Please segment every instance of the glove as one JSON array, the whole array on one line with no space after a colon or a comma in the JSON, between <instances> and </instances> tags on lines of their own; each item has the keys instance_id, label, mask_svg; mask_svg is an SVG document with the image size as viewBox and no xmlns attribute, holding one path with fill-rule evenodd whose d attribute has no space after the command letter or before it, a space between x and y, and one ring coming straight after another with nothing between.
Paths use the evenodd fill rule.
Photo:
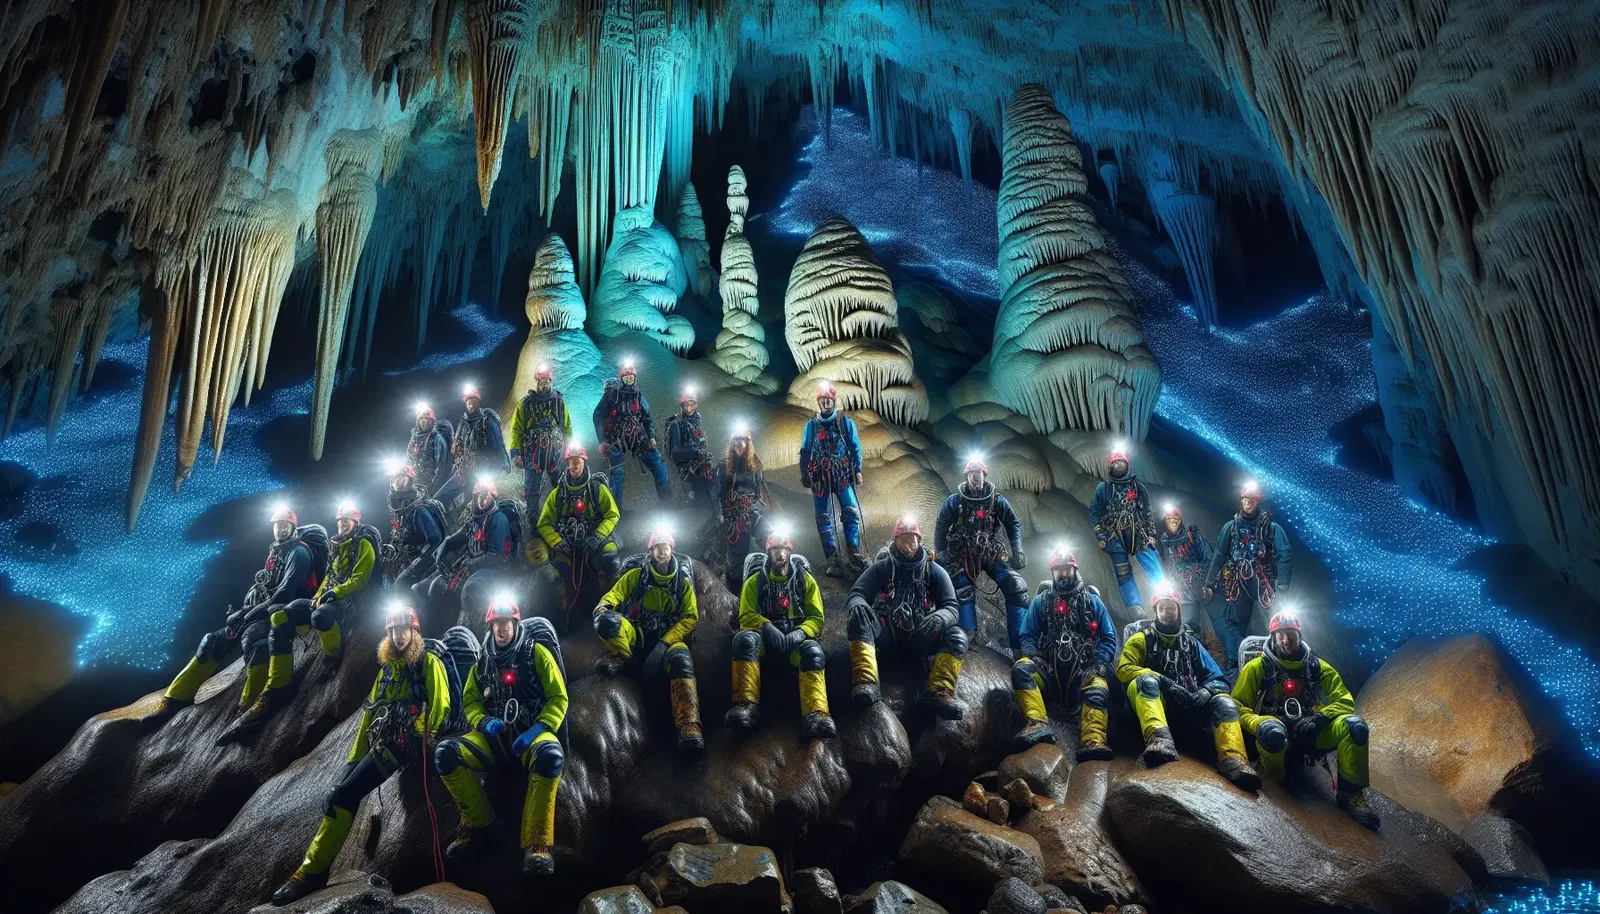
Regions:
<instances>
[{"instance_id":1,"label":"glove","mask_svg":"<svg viewBox=\"0 0 1600 914\"><path fill-rule=\"evenodd\" d=\"M863 483L863 476L861 472L855 472L853 478L854 485L859 486Z\"/></svg>"},{"instance_id":2,"label":"glove","mask_svg":"<svg viewBox=\"0 0 1600 914\"><path fill-rule=\"evenodd\" d=\"M1294 722L1292 729L1292 736L1295 746L1303 751L1310 751L1315 749L1315 742L1322 729L1330 723L1327 717L1319 713L1305 716Z\"/></svg>"},{"instance_id":3,"label":"glove","mask_svg":"<svg viewBox=\"0 0 1600 914\"><path fill-rule=\"evenodd\" d=\"M779 654L784 654L788 653L786 636L771 622L766 622L762 629L762 639L768 653Z\"/></svg>"},{"instance_id":4,"label":"glove","mask_svg":"<svg viewBox=\"0 0 1600 914\"><path fill-rule=\"evenodd\" d=\"M1190 706L1194 708L1203 708L1209 706L1212 696L1210 690L1203 686L1198 686L1193 689L1187 690L1188 701Z\"/></svg>"},{"instance_id":5,"label":"glove","mask_svg":"<svg viewBox=\"0 0 1600 914\"><path fill-rule=\"evenodd\" d=\"M479 729L490 737L497 737L506 731L507 725L504 720L496 717L486 717L480 723Z\"/></svg>"},{"instance_id":6,"label":"glove","mask_svg":"<svg viewBox=\"0 0 1600 914\"><path fill-rule=\"evenodd\" d=\"M947 625L941 613L935 612L927 615L918 624L916 632L917 636L925 641L931 641L936 639L940 636Z\"/></svg>"},{"instance_id":7,"label":"glove","mask_svg":"<svg viewBox=\"0 0 1600 914\"><path fill-rule=\"evenodd\" d=\"M1027 564L1025 554L1019 549L1013 551L1008 560L1008 564L1011 569L1019 572L1025 569Z\"/></svg>"},{"instance_id":8,"label":"glove","mask_svg":"<svg viewBox=\"0 0 1600 914\"><path fill-rule=\"evenodd\" d=\"M598 537L592 534L584 538L584 547L586 551L593 552L599 552L601 548L601 544Z\"/></svg>"},{"instance_id":9,"label":"glove","mask_svg":"<svg viewBox=\"0 0 1600 914\"><path fill-rule=\"evenodd\" d=\"M786 634L785 654L791 652L797 649L807 638L806 632L798 627Z\"/></svg>"},{"instance_id":10,"label":"glove","mask_svg":"<svg viewBox=\"0 0 1600 914\"><path fill-rule=\"evenodd\" d=\"M225 626L228 631L236 633L241 631L247 613L244 609L233 611L227 616Z\"/></svg>"},{"instance_id":11,"label":"glove","mask_svg":"<svg viewBox=\"0 0 1600 914\"><path fill-rule=\"evenodd\" d=\"M806 489L812 489L813 487L811 475L808 472L802 471L801 478L802 487Z\"/></svg>"},{"instance_id":12,"label":"glove","mask_svg":"<svg viewBox=\"0 0 1600 914\"><path fill-rule=\"evenodd\" d=\"M542 733L550 731L543 723L535 723L535 725L522 733L512 744L512 757L520 757ZM504 725L502 721L502 729Z\"/></svg>"}]
</instances>

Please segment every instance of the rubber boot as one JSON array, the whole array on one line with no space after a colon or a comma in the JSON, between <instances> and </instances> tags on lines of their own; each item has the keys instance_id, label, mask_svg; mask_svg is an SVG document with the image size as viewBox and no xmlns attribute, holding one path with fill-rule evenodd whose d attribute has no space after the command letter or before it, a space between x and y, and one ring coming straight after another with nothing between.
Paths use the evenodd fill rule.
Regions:
<instances>
[{"instance_id":1,"label":"rubber boot","mask_svg":"<svg viewBox=\"0 0 1600 914\"><path fill-rule=\"evenodd\" d=\"M725 716L725 725L731 728L751 730L757 726L759 720L760 672L759 661L733 660L732 665L732 706Z\"/></svg>"},{"instance_id":2,"label":"rubber boot","mask_svg":"<svg viewBox=\"0 0 1600 914\"><path fill-rule=\"evenodd\" d=\"M217 671L218 665L215 660L194 658L190 660L169 686L164 694L165 698L183 702L183 707L192 704L201 685Z\"/></svg>"},{"instance_id":3,"label":"rubber boot","mask_svg":"<svg viewBox=\"0 0 1600 914\"><path fill-rule=\"evenodd\" d=\"M242 712L247 710L261 693L266 684L269 677L269 663L261 663L247 666L245 671L243 688L240 695L239 710Z\"/></svg>"},{"instance_id":4,"label":"rubber boot","mask_svg":"<svg viewBox=\"0 0 1600 914\"><path fill-rule=\"evenodd\" d=\"M1040 743L1055 743L1055 733L1049 724L1042 693L1036 689L1014 689L1017 704L1026 722L1014 739L1022 750Z\"/></svg>"},{"instance_id":5,"label":"rubber boot","mask_svg":"<svg viewBox=\"0 0 1600 914\"><path fill-rule=\"evenodd\" d=\"M864 709L878 702L881 698L878 682L878 674L875 647L871 642L865 641L851 640L849 644L851 663L852 691L852 701L858 707Z\"/></svg>"},{"instance_id":6,"label":"rubber boot","mask_svg":"<svg viewBox=\"0 0 1600 914\"><path fill-rule=\"evenodd\" d=\"M289 905L326 886L328 881L328 872L303 875L297 870L272 896L272 904L281 907Z\"/></svg>"},{"instance_id":7,"label":"rubber boot","mask_svg":"<svg viewBox=\"0 0 1600 914\"><path fill-rule=\"evenodd\" d=\"M353 823L353 811L334 806L328 815L324 816L301 864L287 882L273 894L273 904L280 906L287 905L327 885L329 870L345 841Z\"/></svg>"},{"instance_id":8,"label":"rubber boot","mask_svg":"<svg viewBox=\"0 0 1600 914\"><path fill-rule=\"evenodd\" d=\"M1337 803L1352 819L1365 828L1376 831L1381 823L1378 814L1368 805L1366 789L1353 786L1347 787L1345 782L1341 781L1338 786Z\"/></svg>"},{"instance_id":9,"label":"rubber boot","mask_svg":"<svg viewBox=\"0 0 1600 914\"><path fill-rule=\"evenodd\" d=\"M1152 731L1146 739L1146 744L1142 757L1147 766L1153 768L1178 759L1178 754L1170 730L1164 726Z\"/></svg>"},{"instance_id":10,"label":"rubber boot","mask_svg":"<svg viewBox=\"0 0 1600 914\"><path fill-rule=\"evenodd\" d=\"M962 705L957 701L955 689L963 661L951 654L941 652L934 655L920 704L923 709L944 720L960 720L963 715Z\"/></svg>"},{"instance_id":11,"label":"rubber boot","mask_svg":"<svg viewBox=\"0 0 1600 914\"><path fill-rule=\"evenodd\" d=\"M290 697L288 688L267 688L244 713L237 717L230 727L216 739L216 746L223 746L236 741L244 741L256 735L262 728L275 710L289 702Z\"/></svg>"},{"instance_id":12,"label":"rubber boot","mask_svg":"<svg viewBox=\"0 0 1600 914\"><path fill-rule=\"evenodd\" d=\"M155 709L149 714L140 719L141 725L147 729L157 729L183 709L193 705L193 699L182 699L163 696L159 701Z\"/></svg>"},{"instance_id":13,"label":"rubber boot","mask_svg":"<svg viewBox=\"0 0 1600 914\"><path fill-rule=\"evenodd\" d=\"M801 706L806 732L812 739L831 739L837 735L836 726L830 714L827 699L824 671L801 671L799 679Z\"/></svg>"},{"instance_id":14,"label":"rubber boot","mask_svg":"<svg viewBox=\"0 0 1600 914\"><path fill-rule=\"evenodd\" d=\"M827 576L843 579L848 573L838 550L826 552L824 572Z\"/></svg>"},{"instance_id":15,"label":"rubber boot","mask_svg":"<svg viewBox=\"0 0 1600 914\"><path fill-rule=\"evenodd\" d=\"M1108 760L1114 757L1114 753L1107 743L1106 737L1107 727L1107 711L1083 703L1080 712L1080 724L1079 745L1075 756L1078 761Z\"/></svg>"},{"instance_id":16,"label":"rubber boot","mask_svg":"<svg viewBox=\"0 0 1600 914\"><path fill-rule=\"evenodd\" d=\"M1261 776L1245 759L1237 757L1224 757L1219 760L1218 769L1224 778L1236 787L1247 792L1255 792L1260 789L1262 782Z\"/></svg>"},{"instance_id":17,"label":"rubber boot","mask_svg":"<svg viewBox=\"0 0 1600 914\"><path fill-rule=\"evenodd\" d=\"M1259 790L1262 780L1260 775L1247 761L1241 726L1238 719L1217 721L1213 729L1219 772L1233 785L1250 793Z\"/></svg>"},{"instance_id":18,"label":"rubber boot","mask_svg":"<svg viewBox=\"0 0 1600 914\"><path fill-rule=\"evenodd\" d=\"M524 850L523 873L527 876L548 876L555 871L555 861L550 850L554 842L556 795L560 780L559 776L552 778L535 774L530 777L523 813L521 843Z\"/></svg>"},{"instance_id":19,"label":"rubber boot","mask_svg":"<svg viewBox=\"0 0 1600 914\"><path fill-rule=\"evenodd\" d=\"M862 550L859 545L853 545L848 548L851 570L858 574L865 569L870 562L869 558Z\"/></svg>"},{"instance_id":20,"label":"rubber boot","mask_svg":"<svg viewBox=\"0 0 1600 914\"><path fill-rule=\"evenodd\" d=\"M693 678L684 677L670 679L670 696L674 720L678 733L677 745L679 750L685 752L698 752L704 750L704 740L700 720L696 684Z\"/></svg>"}]
</instances>

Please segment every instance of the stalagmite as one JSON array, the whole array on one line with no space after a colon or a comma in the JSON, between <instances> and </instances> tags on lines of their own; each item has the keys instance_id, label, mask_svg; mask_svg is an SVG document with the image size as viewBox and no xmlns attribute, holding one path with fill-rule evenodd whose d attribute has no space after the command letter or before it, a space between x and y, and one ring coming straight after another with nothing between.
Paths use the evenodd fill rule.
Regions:
<instances>
[{"instance_id":1,"label":"stalagmite","mask_svg":"<svg viewBox=\"0 0 1600 914\"><path fill-rule=\"evenodd\" d=\"M710 248L707 238L702 209L693 185L686 183L677 204L673 233L677 238L684 266L688 273L690 286L697 296L708 297L716 286L716 274L710 263Z\"/></svg>"},{"instance_id":2,"label":"stalagmite","mask_svg":"<svg viewBox=\"0 0 1600 914\"><path fill-rule=\"evenodd\" d=\"M1217 233L1217 213L1215 201L1209 196L1185 189L1183 185L1169 177L1158 177L1149 182L1147 196L1164 230L1170 238L1177 252L1201 322L1209 327L1218 323L1218 311L1214 275L1214 255Z\"/></svg>"},{"instance_id":3,"label":"stalagmite","mask_svg":"<svg viewBox=\"0 0 1600 914\"><path fill-rule=\"evenodd\" d=\"M584 330L586 307L575 277L573 260L561 237L553 232L545 236L536 251L528 282L525 311L531 327L519 358L515 377L503 414L508 417L523 394L534 387L535 373L540 364L552 365L557 373L556 383L566 394L570 409L579 417L587 416L598 398L604 374L601 353ZM581 442L588 438L580 431L578 437ZM585 429L587 425L580 422L574 428Z\"/></svg>"},{"instance_id":4,"label":"stalagmite","mask_svg":"<svg viewBox=\"0 0 1600 914\"><path fill-rule=\"evenodd\" d=\"M970 112L959 108L953 108L948 112L957 151L960 171L964 184L965 192L970 198L972 187L972 120Z\"/></svg>"},{"instance_id":5,"label":"stalagmite","mask_svg":"<svg viewBox=\"0 0 1600 914\"><path fill-rule=\"evenodd\" d=\"M1120 166L1114 161L1104 161L1099 164L1098 171L1106 188L1110 207L1115 211L1118 207L1118 202L1120 186Z\"/></svg>"},{"instance_id":6,"label":"stalagmite","mask_svg":"<svg viewBox=\"0 0 1600 914\"><path fill-rule=\"evenodd\" d=\"M468 0L466 11L468 50L470 63L477 152L477 176L482 210L487 212L494 184L500 172L510 104L510 89L519 69L518 42L519 37L515 22L522 10L522 0Z\"/></svg>"},{"instance_id":7,"label":"stalagmite","mask_svg":"<svg viewBox=\"0 0 1600 914\"><path fill-rule=\"evenodd\" d=\"M793 266L785 296L785 337L800 373L789 389L788 402L799 405L813 405L817 383L830 380L838 389L841 409L873 409L891 422L914 426L928 415L927 391L915 374L910 346L898 327L898 308L891 282L859 231L845 219L834 217L817 226Z\"/></svg>"},{"instance_id":8,"label":"stalagmite","mask_svg":"<svg viewBox=\"0 0 1600 914\"><path fill-rule=\"evenodd\" d=\"M310 457L317 461L322 455L334 382L337 378L350 301L360 258L377 209L377 166L381 164L381 135L376 129L358 132L344 131L332 138L325 151L330 178L316 212L318 258L321 268L320 300L311 417Z\"/></svg>"},{"instance_id":9,"label":"stalagmite","mask_svg":"<svg viewBox=\"0 0 1600 914\"><path fill-rule=\"evenodd\" d=\"M592 329L600 337L616 337L631 332L643 332L679 355L687 352L694 343L694 331L686 317L673 313L689 281L676 240L651 214L651 207L640 205L616 213L613 238L594 295Z\"/></svg>"},{"instance_id":10,"label":"stalagmite","mask_svg":"<svg viewBox=\"0 0 1600 914\"><path fill-rule=\"evenodd\" d=\"M1002 403L1027 415L1044 434L1066 427L1108 429L1142 439L1160 388L1160 370L1143 341L1119 264L1105 248L1106 242L1087 202L1081 154L1065 118L1055 108L1048 91L1033 84L1019 88L1006 108L1002 182L998 198L1000 304L988 377Z\"/></svg>"},{"instance_id":11,"label":"stalagmite","mask_svg":"<svg viewBox=\"0 0 1600 914\"><path fill-rule=\"evenodd\" d=\"M763 394L772 394L779 388L778 380L765 371L769 362L765 331L759 321L758 275L752 246L743 231L749 202L745 177L741 168L735 164L729 170L727 196L730 218L721 251L721 273L719 279L719 292L723 302L722 328L716 339L709 359L723 371L754 387Z\"/></svg>"}]
</instances>

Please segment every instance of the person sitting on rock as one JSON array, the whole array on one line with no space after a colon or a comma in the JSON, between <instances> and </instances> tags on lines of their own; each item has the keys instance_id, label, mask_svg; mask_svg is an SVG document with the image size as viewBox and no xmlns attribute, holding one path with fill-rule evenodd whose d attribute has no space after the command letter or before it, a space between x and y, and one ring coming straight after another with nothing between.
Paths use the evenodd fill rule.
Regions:
<instances>
[{"instance_id":1,"label":"person sitting on rock","mask_svg":"<svg viewBox=\"0 0 1600 914\"><path fill-rule=\"evenodd\" d=\"M257 574L239 609L229 611L223 627L202 637L194 656L170 684L154 711L142 719L147 725L158 726L192 703L201 685L215 673L237 648L243 651L246 667L238 710L245 713L255 701L268 681L270 620L272 613L299 599L315 594L327 569L328 539L324 528L314 524L301 527L294 511L286 505L277 505L270 516L272 542L263 568Z\"/></svg>"},{"instance_id":2,"label":"person sitting on rock","mask_svg":"<svg viewBox=\"0 0 1600 914\"><path fill-rule=\"evenodd\" d=\"M821 592L805 558L794 553L792 540L785 530L769 535L765 545L766 556L742 585L739 614L739 630L733 637L733 704L725 719L728 726L749 730L757 726L759 715L761 664L763 656L780 659L787 667L798 669L801 712L808 737L827 739L836 736L836 727L829 713L825 679L825 655L818 639L825 621Z\"/></svg>"},{"instance_id":3,"label":"person sitting on rock","mask_svg":"<svg viewBox=\"0 0 1600 914\"><path fill-rule=\"evenodd\" d=\"M949 571L960 605L960 624L971 639L977 629L977 581L980 573L987 574L999 588L1005 602L1008 634L1014 641L1017 622L1027 606L1027 583L1016 573L1027 567L1021 540L1021 524L1012 507L988 480L988 469L981 457L973 455L964 466L964 482L943 503L936 522L935 550L939 563Z\"/></svg>"},{"instance_id":4,"label":"person sitting on rock","mask_svg":"<svg viewBox=\"0 0 1600 914\"><path fill-rule=\"evenodd\" d=\"M435 565L437 572L424 582L412 589L419 600L433 601L458 591L469 577L485 568L504 567L520 556L521 525L513 501L500 499L492 476L480 476L474 487L472 503L463 513L460 527L443 540L437 549Z\"/></svg>"},{"instance_id":5,"label":"person sitting on rock","mask_svg":"<svg viewBox=\"0 0 1600 914\"><path fill-rule=\"evenodd\" d=\"M1380 819L1367 803L1369 727L1356 713L1355 701L1336 669L1313 653L1303 639L1300 618L1289 612L1279 612L1271 618L1264 653L1243 665L1231 695L1240 707L1241 726L1255 737L1263 774L1280 783L1286 774L1286 757L1291 754L1300 759L1316 759L1333 749L1337 753L1337 804L1361 825L1376 830Z\"/></svg>"},{"instance_id":6,"label":"person sitting on rock","mask_svg":"<svg viewBox=\"0 0 1600 914\"><path fill-rule=\"evenodd\" d=\"M1125 606L1137 614L1142 613L1142 598L1133 577L1132 561L1137 560L1151 581L1158 582L1163 579L1163 570L1156 550L1156 527L1152 520L1149 497L1145 487L1130 470L1130 462L1124 446L1118 443L1108 458L1109 478L1097 485L1090 507L1090 517L1099 546L1112 559L1118 587Z\"/></svg>"},{"instance_id":7,"label":"person sitting on rock","mask_svg":"<svg viewBox=\"0 0 1600 914\"><path fill-rule=\"evenodd\" d=\"M1220 640L1224 625L1220 603L1214 615L1205 594L1205 580L1213 550L1197 525L1184 526L1181 510L1171 502L1163 506L1162 529L1157 536L1157 549L1163 565L1165 580L1177 593L1182 602L1182 623L1197 633L1201 630L1199 607L1203 602L1207 607L1207 614L1212 616L1212 625Z\"/></svg>"},{"instance_id":8,"label":"person sitting on rock","mask_svg":"<svg viewBox=\"0 0 1600 914\"><path fill-rule=\"evenodd\" d=\"M416 420L407 449L407 463L414 472L413 479L429 493L440 494L450 482L453 470L451 458L451 444L449 436L431 408L424 403L418 403L416 409Z\"/></svg>"},{"instance_id":9,"label":"person sitting on rock","mask_svg":"<svg viewBox=\"0 0 1600 914\"><path fill-rule=\"evenodd\" d=\"M771 501L764 479L762 462L754 447L748 426L738 426L733 432L725 452L720 474L719 509L719 526L728 548L728 569L725 577L730 590L737 592L744 584L744 563L752 551L751 544L761 523L764 509Z\"/></svg>"},{"instance_id":10,"label":"person sitting on rock","mask_svg":"<svg viewBox=\"0 0 1600 914\"><path fill-rule=\"evenodd\" d=\"M565 448L572 435L570 414L561 391L553 389L554 371L548 363L540 363L535 370L535 385L519 402L513 413L510 430L510 454L513 464L524 473L523 496L528 511L533 512L542 504L546 485L553 490L558 484L564 465Z\"/></svg>"},{"instance_id":11,"label":"person sitting on rock","mask_svg":"<svg viewBox=\"0 0 1600 914\"><path fill-rule=\"evenodd\" d=\"M634 455L643 469L653 477L658 497L663 502L670 498L670 490L665 463L658 449L649 403L637 385L637 369L632 361L625 361L619 370L617 379L605 381L602 395L592 416L601 454L609 460L609 479L617 503L621 504L624 498L625 458L630 453Z\"/></svg>"},{"instance_id":12,"label":"person sitting on rock","mask_svg":"<svg viewBox=\"0 0 1600 914\"><path fill-rule=\"evenodd\" d=\"M482 407L482 393L474 386L469 384L463 390L464 411L459 424L455 427L451 445L451 475L437 495L441 502L449 506L465 491L469 479L486 474L492 475L507 471L510 467L500 418L495 410Z\"/></svg>"},{"instance_id":13,"label":"person sitting on rock","mask_svg":"<svg viewBox=\"0 0 1600 914\"><path fill-rule=\"evenodd\" d=\"M416 470L410 464L397 464L391 467L391 484L388 499L391 530L389 541L382 549L385 569L396 590L407 590L433 573L437 548L444 539L445 510L438 501L427 497L427 492L416 484Z\"/></svg>"},{"instance_id":14,"label":"person sitting on rock","mask_svg":"<svg viewBox=\"0 0 1600 914\"><path fill-rule=\"evenodd\" d=\"M680 412L669 419L667 427L670 456L677 470L686 500L714 512L716 505L715 469L707 448L696 391L686 388L680 396Z\"/></svg>"},{"instance_id":15,"label":"person sitting on rock","mask_svg":"<svg viewBox=\"0 0 1600 914\"><path fill-rule=\"evenodd\" d=\"M1292 554L1289 541L1282 527L1273 520L1271 512L1263 509L1264 493L1256 481L1250 481L1240 490L1240 511L1221 528L1206 576L1203 597L1209 601L1219 588L1226 603L1221 613L1223 625L1217 633L1222 642L1229 668L1237 667L1239 646L1247 634L1256 608L1269 611L1277 596L1289 589L1292 575Z\"/></svg>"},{"instance_id":16,"label":"person sitting on rock","mask_svg":"<svg viewBox=\"0 0 1600 914\"><path fill-rule=\"evenodd\" d=\"M547 495L537 523L538 534L551 555L550 560L557 572L557 601L561 608L560 625L563 634L567 631L573 606L579 598L585 575L593 575L601 588L608 588L618 574L617 545L611 537L621 514L603 475L589 469L586 449L576 443L568 443L565 453L566 470L557 486Z\"/></svg>"},{"instance_id":17,"label":"person sitting on rock","mask_svg":"<svg viewBox=\"0 0 1600 914\"><path fill-rule=\"evenodd\" d=\"M675 539L669 530L659 526L650 536L647 554L630 558L626 569L594 609L594 627L609 652L595 663L595 670L603 675L616 675L635 661L634 670L650 681L664 674L669 678L671 708L678 735L677 744L680 751L695 752L704 749L693 661L686 641L700 618L688 558L674 555Z\"/></svg>"},{"instance_id":18,"label":"person sitting on rock","mask_svg":"<svg viewBox=\"0 0 1600 914\"><path fill-rule=\"evenodd\" d=\"M958 603L949 575L924 549L919 524L909 515L896 522L891 546L861 573L848 595L848 635L851 660L852 700L860 707L868 707L881 699L877 654L880 649L890 649L928 660L928 672L920 705L941 719L955 720L963 717L963 708L955 696L958 679L968 647L968 638L958 621Z\"/></svg>"},{"instance_id":19,"label":"person sitting on rock","mask_svg":"<svg viewBox=\"0 0 1600 914\"><path fill-rule=\"evenodd\" d=\"M323 817L301 864L272 897L273 904L283 907L327 885L329 870L351 829L354 814L362 799L398 771L423 760L424 746L439 737L451 713L450 685L441 659L425 649L416 610L399 604L388 611L385 621L386 635L377 648L381 668L364 706L358 731L342 777L328 796Z\"/></svg>"},{"instance_id":20,"label":"person sitting on rock","mask_svg":"<svg viewBox=\"0 0 1600 914\"><path fill-rule=\"evenodd\" d=\"M495 814L478 779L478 773L494 765L520 765L527 771L528 782L521 827L521 846L524 850L523 870L526 875L547 875L554 872L555 801L564 759L562 737L569 703L558 639L549 621L538 617L522 620L518 604L503 594L491 600L484 620L489 627L478 662L471 669L462 690L463 710L471 732L439 742L433 757L435 769L460 808L460 830L445 852L450 861L461 861L483 852Z\"/></svg>"},{"instance_id":21,"label":"person sitting on rock","mask_svg":"<svg viewBox=\"0 0 1600 914\"><path fill-rule=\"evenodd\" d=\"M342 657L342 636L340 624L355 595L368 588L375 565L379 538L376 528L361 525L361 512L353 503L345 502L339 505L336 515L336 533L332 540L327 572L313 596L274 607L269 618L268 648L269 654L266 688L250 707L223 736L223 741L245 737L259 730L275 708L287 703L291 690L293 670L293 644L298 632L311 628L317 629L327 672L334 670Z\"/></svg>"},{"instance_id":22,"label":"person sitting on rock","mask_svg":"<svg viewBox=\"0 0 1600 914\"><path fill-rule=\"evenodd\" d=\"M1189 725L1208 720L1213 734L1220 773L1234 785L1249 792L1260 788L1260 775L1248 764L1240 723L1240 713L1219 666L1181 619L1181 601L1176 591L1169 588L1157 592L1153 598L1155 619L1142 622L1123 645L1116 671L1117 679L1125 685L1127 698L1139 722L1145 743L1143 758L1147 766L1155 767L1178 758L1168 718Z\"/></svg>"},{"instance_id":23,"label":"person sitting on rock","mask_svg":"<svg viewBox=\"0 0 1600 914\"><path fill-rule=\"evenodd\" d=\"M799 455L801 486L812 491L817 525L826 561L825 574L842 578L846 573L845 564L839 553L834 530L832 500L837 501L850 561L856 570L866 567L867 559L861 548L861 513L856 489L862 482L862 456L858 431L854 420L836 410L838 391L830 381L819 382L816 398L819 412L805 424Z\"/></svg>"},{"instance_id":24,"label":"person sitting on rock","mask_svg":"<svg viewBox=\"0 0 1600 914\"><path fill-rule=\"evenodd\" d=\"M1082 761L1111 759L1113 753L1107 742L1108 700L1107 672L1116 657L1117 640L1110 614L1095 588L1086 584L1080 576L1078 559L1064 546L1058 546L1049 558L1050 582L1036 595L1018 625L1018 641L1012 646L1017 658L1011 671L1015 697L1026 723L1016 739L1024 747L1055 740L1046 711L1046 697L1069 707L1078 703L1080 726L1077 760Z\"/></svg>"}]
</instances>

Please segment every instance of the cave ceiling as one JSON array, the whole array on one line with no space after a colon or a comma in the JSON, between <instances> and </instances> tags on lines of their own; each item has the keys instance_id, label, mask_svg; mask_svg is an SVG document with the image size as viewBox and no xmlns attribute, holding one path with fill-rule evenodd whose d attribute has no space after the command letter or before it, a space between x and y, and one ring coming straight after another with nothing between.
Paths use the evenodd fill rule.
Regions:
<instances>
[{"instance_id":1,"label":"cave ceiling","mask_svg":"<svg viewBox=\"0 0 1600 914\"><path fill-rule=\"evenodd\" d=\"M676 201L688 178L695 137L715 136L732 104L758 113L764 99L815 100L825 112L841 90L864 103L880 146L968 170L974 141L998 146L1006 100L1025 82L1044 85L1088 153L1146 192L1169 234L1179 238L1201 198L1285 207L1305 229L1333 289L1368 303L1429 410L1447 429L1490 531L1526 541L1600 590L1600 375L1577 369L1600 353L1600 2L1461 0L1118 0L1066 2L765 2L392 0L12 0L0 11L0 380L8 386L8 427L25 398L39 403L53 430L108 339L137 320L150 333L145 397L130 484L128 523L135 522L168 420L178 440L180 485L206 445L220 457L230 408L263 383L280 309L312 309L311 454L321 455L329 400L341 367L352 363L382 298L385 313L414 327L420 349L435 297L486 239L500 271L511 232L552 214L564 192L577 219L572 251L581 288L594 290L618 211Z\"/></svg>"}]
</instances>

